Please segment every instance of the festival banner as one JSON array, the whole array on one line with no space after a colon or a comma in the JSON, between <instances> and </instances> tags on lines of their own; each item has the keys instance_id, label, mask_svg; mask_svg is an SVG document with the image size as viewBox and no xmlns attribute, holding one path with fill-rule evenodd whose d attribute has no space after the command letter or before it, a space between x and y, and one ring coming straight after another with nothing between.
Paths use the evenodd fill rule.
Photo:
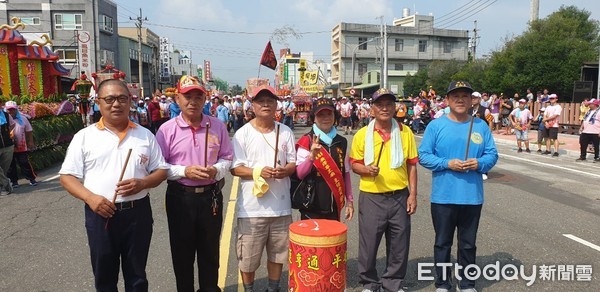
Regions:
<instances>
[{"instance_id":1,"label":"festival banner","mask_svg":"<svg viewBox=\"0 0 600 292\"><path fill-rule=\"evenodd\" d=\"M304 75L304 85L309 85L316 84L318 80L318 71L306 71Z\"/></svg>"},{"instance_id":2,"label":"festival banner","mask_svg":"<svg viewBox=\"0 0 600 292\"><path fill-rule=\"evenodd\" d=\"M19 60L18 63L19 71L21 74L19 75L20 81L20 87L22 95L27 95L31 97L36 97L42 94L42 90L43 86L41 62L40 60Z\"/></svg>"},{"instance_id":3,"label":"festival banner","mask_svg":"<svg viewBox=\"0 0 600 292\"><path fill-rule=\"evenodd\" d=\"M8 49L6 45L0 45L0 88L2 91L3 95L8 96L12 93L11 87L10 74L10 66L8 53Z\"/></svg>"},{"instance_id":4,"label":"festival banner","mask_svg":"<svg viewBox=\"0 0 600 292\"><path fill-rule=\"evenodd\" d=\"M246 87L248 95L252 94L254 92L255 88L262 86L268 86L269 84L269 79L257 78L252 78L247 80Z\"/></svg>"},{"instance_id":5,"label":"festival banner","mask_svg":"<svg viewBox=\"0 0 600 292\"><path fill-rule=\"evenodd\" d=\"M277 60L275 55L270 41L269 41L266 46L261 57L261 59L260 64L264 66L273 70L275 70L277 66Z\"/></svg>"},{"instance_id":6,"label":"festival banner","mask_svg":"<svg viewBox=\"0 0 600 292\"><path fill-rule=\"evenodd\" d=\"M306 93L310 94L321 93L324 91L324 87L326 87L322 84L319 84L315 85L302 85L301 87Z\"/></svg>"},{"instance_id":7,"label":"festival banner","mask_svg":"<svg viewBox=\"0 0 600 292\"><path fill-rule=\"evenodd\" d=\"M79 63L80 71L84 72L87 74L89 74L95 70L95 66L92 54L92 42L89 31L80 31L77 33L78 47L78 58Z\"/></svg>"}]
</instances>

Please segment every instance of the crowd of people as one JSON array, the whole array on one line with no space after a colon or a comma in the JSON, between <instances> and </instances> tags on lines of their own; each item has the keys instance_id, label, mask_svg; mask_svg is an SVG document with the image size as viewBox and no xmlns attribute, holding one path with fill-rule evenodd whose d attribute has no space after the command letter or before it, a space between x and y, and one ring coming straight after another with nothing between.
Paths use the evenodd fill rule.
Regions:
<instances>
[{"instance_id":1,"label":"crowd of people","mask_svg":"<svg viewBox=\"0 0 600 292\"><path fill-rule=\"evenodd\" d=\"M118 80L106 80L99 84L97 102L102 118L74 135L60 172L61 183L70 194L84 202L86 227L96 290L116 290L121 260L126 290L147 291L149 286L145 272L152 232L152 212L148 197L154 187L167 179L166 208L173 267L178 291L218 291L219 241L223 220L223 195L221 191L227 171L241 179L237 203L237 260L245 291L255 291L255 272L261 265L262 252L267 252L268 292L279 291L283 266L288 260L289 225L292 221L292 196L314 196L314 201L300 209L301 219L351 220L358 216L359 230L359 278L364 291L403 291L407 272L411 229L411 217L417 210L417 166L419 162L433 173L432 198L432 217L435 230L434 258L437 263L449 262L454 231L458 231L459 264L467 265L475 262L475 240L483 198L482 175L493 167L498 157L489 127L484 120L472 118L471 109L473 89L465 82L451 82L445 102L449 111L431 122L419 148L410 128L397 120L397 98L390 90L380 89L368 100L361 100L355 110L346 97L338 101L327 98L316 99L311 110L312 126L297 142L290 127L283 123L293 108L288 97L280 98L270 86L257 87L247 98L211 96L196 77L183 76L177 84L177 93L172 100L158 96L141 102L128 94L126 85ZM379 276L376 269L377 250L383 236L386 236L386 270ZM447 292L451 284L439 269L435 287ZM311 183L310 191L302 191L292 188L292 179ZM359 192L353 195L350 171L360 176ZM462 291L474 291L474 281L459 282ZM356 130L350 146L342 131L347 134ZM353 211L356 194L362 211ZM357 120L347 112L356 110ZM335 181L344 183L337 188Z\"/></svg>"}]
</instances>

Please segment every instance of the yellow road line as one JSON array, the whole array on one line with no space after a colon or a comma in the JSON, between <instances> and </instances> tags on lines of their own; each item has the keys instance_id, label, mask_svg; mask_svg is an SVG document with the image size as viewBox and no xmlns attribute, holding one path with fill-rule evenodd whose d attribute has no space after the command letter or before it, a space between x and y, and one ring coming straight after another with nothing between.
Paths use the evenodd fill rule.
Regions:
<instances>
[{"instance_id":1,"label":"yellow road line","mask_svg":"<svg viewBox=\"0 0 600 292\"><path fill-rule=\"evenodd\" d=\"M239 177L234 177L232 182L232 186L231 191L227 205L227 209L223 225L221 240L220 253L220 262L219 275L218 286L224 290L226 282L228 269L229 255L231 246L231 242L233 223L236 205L237 196L239 185ZM242 285L238 285L238 289L239 287Z\"/></svg>"}]
</instances>

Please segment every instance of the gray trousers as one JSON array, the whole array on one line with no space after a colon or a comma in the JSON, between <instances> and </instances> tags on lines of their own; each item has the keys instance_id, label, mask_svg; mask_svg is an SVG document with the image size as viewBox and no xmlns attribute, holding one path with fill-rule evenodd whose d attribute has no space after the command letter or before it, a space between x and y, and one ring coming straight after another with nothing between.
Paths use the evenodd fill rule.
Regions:
<instances>
[{"instance_id":1,"label":"gray trousers","mask_svg":"<svg viewBox=\"0 0 600 292\"><path fill-rule=\"evenodd\" d=\"M361 191L359 195L359 244L358 267L360 282L365 289L378 290L381 286L386 291L399 291L403 286L403 281L407 272L411 225L411 219L407 212L407 200L409 193L406 188L390 194L374 194ZM386 267L380 280L376 271L377 252L383 234L386 238Z\"/></svg>"},{"instance_id":2,"label":"gray trousers","mask_svg":"<svg viewBox=\"0 0 600 292\"><path fill-rule=\"evenodd\" d=\"M7 146L9 147L0 148L0 186L1 190L12 190L11 182L7 176L8 171L10 167L12 161L14 149L14 146Z\"/></svg>"}]
</instances>

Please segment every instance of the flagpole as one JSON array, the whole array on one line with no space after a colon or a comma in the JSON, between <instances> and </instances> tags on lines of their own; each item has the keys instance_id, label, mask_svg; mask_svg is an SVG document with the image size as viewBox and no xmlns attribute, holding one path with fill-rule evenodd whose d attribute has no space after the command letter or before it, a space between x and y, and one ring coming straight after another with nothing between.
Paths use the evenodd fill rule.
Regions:
<instances>
[{"instance_id":1,"label":"flagpole","mask_svg":"<svg viewBox=\"0 0 600 292\"><path fill-rule=\"evenodd\" d=\"M257 79L261 78L260 77L260 72L262 65L263 64L259 64L258 72Z\"/></svg>"}]
</instances>

